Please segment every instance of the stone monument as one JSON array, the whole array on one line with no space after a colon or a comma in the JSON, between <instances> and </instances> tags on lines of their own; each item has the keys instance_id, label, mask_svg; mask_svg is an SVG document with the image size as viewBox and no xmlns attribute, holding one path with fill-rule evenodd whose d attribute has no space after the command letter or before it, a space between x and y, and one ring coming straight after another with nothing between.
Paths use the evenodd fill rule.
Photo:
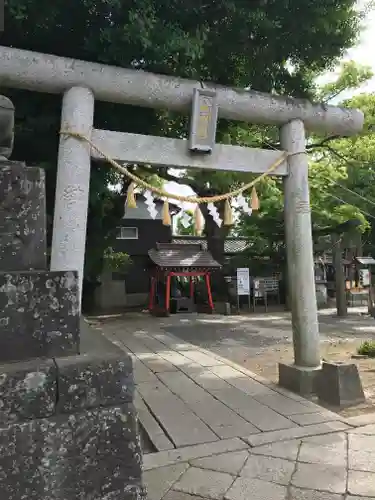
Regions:
<instances>
[{"instance_id":1,"label":"stone monument","mask_svg":"<svg viewBox=\"0 0 375 500\"><path fill-rule=\"evenodd\" d=\"M0 96L0 498L6 500L139 500L145 498L141 477L141 453L136 414L133 404L134 384L131 358L122 352L80 352L80 315L77 271L48 271L46 255L46 225L44 172L41 168L28 167L21 163L8 160L13 147L14 107L9 99Z\"/></svg>"}]
</instances>

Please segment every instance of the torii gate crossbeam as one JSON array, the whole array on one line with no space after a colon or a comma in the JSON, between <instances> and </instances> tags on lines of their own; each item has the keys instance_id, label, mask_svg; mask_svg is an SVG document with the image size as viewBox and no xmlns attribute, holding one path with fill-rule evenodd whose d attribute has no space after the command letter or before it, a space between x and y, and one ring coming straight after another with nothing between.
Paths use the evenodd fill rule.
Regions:
<instances>
[{"instance_id":1,"label":"torii gate crossbeam","mask_svg":"<svg viewBox=\"0 0 375 500\"><path fill-rule=\"evenodd\" d=\"M63 93L61 129L83 134L100 143L106 154L128 161L148 162L161 165L255 172L265 171L273 152L216 145L210 159L196 158L192 159L183 141L143 136L134 137L116 132L93 130L93 120L95 99L104 101L156 108L163 108L185 112L190 108L194 88L201 85L197 82L108 66L0 46L0 86L50 93ZM295 363L291 365L280 364L279 379L281 385L303 394L313 392L315 377L320 371L319 333L315 289L308 176L308 162L305 147L305 128L318 132L339 135L352 135L362 130L364 118L360 111L248 91L208 86L217 92L220 117L260 124L280 125L280 141L282 149L289 153L287 164L281 165L275 174L285 176L285 217L289 288L291 301ZM78 270L81 285L83 274L91 156L95 156L89 145L73 137L64 136L60 138L51 264L51 270Z\"/></svg>"}]
</instances>

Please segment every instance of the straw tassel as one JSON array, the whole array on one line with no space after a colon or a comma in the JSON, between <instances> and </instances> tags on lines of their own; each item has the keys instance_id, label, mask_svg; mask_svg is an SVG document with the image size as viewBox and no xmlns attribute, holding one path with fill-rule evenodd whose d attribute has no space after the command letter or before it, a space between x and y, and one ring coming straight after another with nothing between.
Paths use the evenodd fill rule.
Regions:
<instances>
[{"instance_id":1,"label":"straw tassel","mask_svg":"<svg viewBox=\"0 0 375 500\"><path fill-rule=\"evenodd\" d=\"M252 210L256 211L260 209L259 208L260 205L258 195L255 186L254 186L252 190L251 197L251 206Z\"/></svg>"},{"instance_id":2,"label":"straw tassel","mask_svg":"<svg viewBox=\"0 0 375 500\"><path fill-rule=\"evenodd\" d=\"M164 201L163 210L163 225L167 226L171 226L171 218L169 208L169 203L167 199Z\"/></svg>"},{"instance_id":3,"label":"straw tassel","mask_svg":"<svg viewBox=\"0 0 375 500\"><path fill-rule=\"evenodd\" d=\"M126 204L127 208L137 208L136 202L135 195L134 191L136 186L135 183L131 183L128 188L127 193L127 197Z\"/></svg>"},{"instance_id":4,"label":"straw tassel","mask_svg":"<svg viewBox=\"0 0 375 500\"><path fill-rule=\"evenodd\" d=\"M230 203L228 199L225 200L224 213L224 226L232 226L234 222L233 221L233 214L232 209Z\"/></svg>"},{"instance_id":5,"label":"straw tassel","mask_svg":"<svg viewBox=\"0 0 375 500\"><path fill-rule=\"evenodd\" d=\"M195 222L195 231L198 236L199 236L202 234L203 230L203 216L201 211L199 207L199 205L197 205L194 216Z\"/></svg>"}]
</instances>

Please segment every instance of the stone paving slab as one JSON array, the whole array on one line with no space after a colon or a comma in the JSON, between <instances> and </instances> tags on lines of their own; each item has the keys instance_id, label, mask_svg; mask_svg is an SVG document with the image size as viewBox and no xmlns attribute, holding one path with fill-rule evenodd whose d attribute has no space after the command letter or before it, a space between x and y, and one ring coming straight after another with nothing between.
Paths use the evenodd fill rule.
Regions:
<instances>
[{"instance_id":1,"label":"stone paving slab","mask_svg":"<svg viewBox=\"0 0 375 500\"><path fill-rule=\"evenodd\" d=\"M294 486L301 488L318 490L333 493L344 494L346 490L347 480L347 470L345 466L336 467L331 465L297 463L297 468L292 478L291 483Z\"/></svg>"},{"instance_id":2,"label":"stone paving slab","mask_svg":"<svg viewBox=\"0 0 375 500\"><path fill-rule=\"evenodd\" d=\"M260 434L250 436L244 439L252 446L258 446L279 441L287 441L293 439L335 432L350 429L347 425L342 422L336 421L338 422L328 422L309 426L299 427L294 427L289 429L267 432Z\"/></svg>"},{"instance_id":3,"label":"stone paving slab","mask_svg":"<svg viewBox=\"0 0 375 500\"><path fill-rule=\"evenodd\" d=\"M173 449L174 447L173 443L169 440L162 428L160 427L159 423L150 412L146 406L144 402L137 391L135 393L135 406L137 410L139 420L144 430L147 434L152 443L157 451L161 451Z\"/></svg>"},{"instance_id":4,"label":"stone paving slab","mask_svg":"<svg viewBox=\"0 0 375 500\"><path fill-rule=\"evenodd\" d=\"M366 425L362 427L358 427L353 430L352 433L355 434L371 435L375 435L375 424L369 424L371 425Z\"/></svg>"},{"instance_id":5,"label":"stone paving slab","mask_svg":"<svg viewBox=\"0 0 375 500\"><path fill-rule=\"evenodd\" d=\"M301 445L301 440L291 440L291 441L271 443L262 446L256 447L251 450L254 455L263 455L271 457L279 458L283 458L292 461L296 461L298 456Z\"/></svg>"},{"instance_id":6,"label":"stone paving slab","mask_svg":"<svg viewBox=\"0 0 375 500\"><path fill-rule=\"evenodd\" d=\"M287 500L344 500L344 496L342 495L329 493L325 492L321 492L314 490L298 489L300 488L291 487L289 491L289 496ZM347 500L350 500L349 497L346 497ZM361 500L366 500L365 498Z\"/></svg>"},{"instance_id":7,"label":"stone paving slab","mask_svg":"<svg viewBox=\"0 0 375 500\"><path fill-rule=\"evenodd\" d=\"M244 467L241 471L241 477L252 478L275 483L287 486L290 482L296 465L291 461L285 460L285 459L269 457L257 455L250 455Z\"/></svg>"},{"instance_id":8,"label":"stone paving slab","mask_svg":"<svg viewBox=\"0 0 375 500\"><path fill-rule=\"evenodd\" d=\"M337 414L327 411L322 410L321 412L317 413L296 414L289 416L290 420L299 425L303 426L307 425L311 425L324 422L337 421Z\"/></svg>"},{"instance_id":9,"label":"stone paving slab","mask_svg":"<svg viewBox=\"0 0 375 500\"><path fill-rule=\"evenodd\" d=\"M163 384L159 383L149 383L137 384L137 389L140 394L167 433L170 439L176 447L191 445L210 442L219 439L201 419L194 413L189 408L181 399L176 396Z\"/></svg>"},{"instance_id":10,"label":"stone paving slab","mask_svg":"<svg viewBox=\"0 0 375 500\"><path fill-rule=\"evenodd\" d=\"M144 483L147 489L147 500L160 500L170 489L173 485L189 467L189 465L185 463L180 463L170 466L156 469L145 472L143 476Z\"/></svg>"},{"instance_id":11,"label":"stone paving slab","mask_svg":"<svg viewBox=\"0 0 375 500\"><path fill-rule=\"evenodd\" d=\"M202 445L190 446L178 449L163 452L148 454L144 455L143 466L144 470L148 470L190 460L235 451L246 449L250 449L248 445L240 439L236 438L232 438L234 439L222 440L212 443L207 443Z\"/></svg>"},{"instance_id":12,"label":"stone paving slab","mask_svg":"<svg viewBox=\"0 0 375 500\"><path fill-rule=\"evenodd\" d=\"M349 470L348 477L348 492L353 495L372 497L375 497L375 473L371 473L367 472Z\"/></svg>"},{"instance_id":13,"label":"stone paving slab","mask_svg":"<svg viewBox=\"0 0 375 500\"><path fill-rule=\"evenodd\" d=\"M173 485L174 490L183 492L198 496L205 497L214 500L221 500L232 485L234 481L234 477L231 475L226 473L200 469L199 468L191 467L182 475L178 482Z\"/></svg>"},{"instance_id":14,"label":"stone paving slab","mask_svg":"<svg viewBox=\"0 0 375 500\"><path fill-rule=\"evenodd\" d=\"M240 472L249 458L249 454L248 450L236 451L238 452L225 453L208 457L198 459L190 461L191 465L198 468L212 470L220 472L223 472L234 475L239 475Z\"/></svg>"},{"instance_id":15,"label":"stone paving slab","mask_svg":"<svg viewBox=\"0 0 375 500\"><path fill-rule=\"evenodd\" d=\"M190 409L200 418L220 437L226 434L236 435L241 436L246 435L246 430L249 430L249 434L260 432L257 428L233 411L219 400L214 398L212 395L199 386L191 379L182 373L164 373L159 375L160 380L176 395L180 397ZM225 432L226 427L230 428L228 433Z\"/></svg>"},{"instance_id":16,"label":"stone paving slab","mask_svg":"<svg viewBox=\"0 0 375 500\"><path fill-rule=\"evenodd\" d=\"M170 491L167 495L163 497L163 500L210 500L206 497L198 497L194 495L194 496L187 493L179 492L175 490L170 490Z\"/></svg>"},{"instance_id":17,"label":"stone paving slab","mask_svg":"<svg viewBox=\"0 0 375 500\"><path fill-rule=\"evenodd\" d=\"M287 495L287 487L272 483L251 478L247 478L239 477L234 483L225 496L225 500L285 500Z\"/></svg>"},{"instance_id":18,"label":"stone paving slab","mask_svg":"<svg viewBox=\"0 0 375 500\"><path fill-rule=\"evenodd\" d=\"M292 421L268 407L258 402L258 401L233 387L227 389L210 391L219 401L221 401L244 419L263 432L274 430L285 429L292 427L296 427Z\"/></svg>"}]
</instances>

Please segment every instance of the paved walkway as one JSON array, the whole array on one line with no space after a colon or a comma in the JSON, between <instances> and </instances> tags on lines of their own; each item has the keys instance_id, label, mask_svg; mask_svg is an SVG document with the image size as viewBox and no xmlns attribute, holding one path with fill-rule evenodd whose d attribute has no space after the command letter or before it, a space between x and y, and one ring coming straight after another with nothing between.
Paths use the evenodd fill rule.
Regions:
<instances>
[{"instance_id":1,"label":"paved walkway","mask_svg":"<svg viewBox=\"0 0 375 500\"><path fill-rule=\"evenodd\" d=\"M130 320L106 321L98 325L108 339L131 354L134 361L137 395L136 402L141 423L157 451L144 456L144 476L149 492L149 500L345 500L375 498L375 417L367 415L346 420L298 396L285 391L230 361L165 332L163 320L140 317Z\"/></svg>"}]
</instances>

